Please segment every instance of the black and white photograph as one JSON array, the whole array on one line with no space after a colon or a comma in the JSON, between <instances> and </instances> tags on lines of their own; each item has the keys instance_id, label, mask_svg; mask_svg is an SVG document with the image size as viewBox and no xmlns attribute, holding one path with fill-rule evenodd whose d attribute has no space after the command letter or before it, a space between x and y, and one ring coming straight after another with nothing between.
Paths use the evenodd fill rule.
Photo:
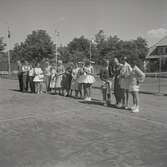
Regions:
<instances>
[{"instance_id":1,"label":"black and white photograph","mask_svg":"<svg viewBox=\"0 0 167 167\"><path fill-rule=\"evenodd\" d=\"M0 167L167 167L167 0L0 0Z\"/></svg>"}]
</instances>

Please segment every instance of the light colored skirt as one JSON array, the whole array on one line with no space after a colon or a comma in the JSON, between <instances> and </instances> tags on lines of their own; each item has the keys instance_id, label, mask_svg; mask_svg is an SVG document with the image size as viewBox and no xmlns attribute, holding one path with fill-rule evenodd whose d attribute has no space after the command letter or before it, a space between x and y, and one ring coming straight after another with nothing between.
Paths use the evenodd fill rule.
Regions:
<instances>
[{"instance_id":1,"label":"light colored skirt","mask_svg":"<svg viewBox=\"0 0 167 167\"><path fill-rule=\"evenodd\" d=\"M79 84L77 81L77 80L72 79L71 84L71 90L79 90L78 84Z\"/></svg>"},{"instance_id":2,"label":"light colored skirt","mask_svg":"<svg viewBox=\"0 0 167 167\"><path fill-rule=\"evenodd\" d=\"M56 78L52 76L51 77L50 83L50 87L51 89L55 88L56 80Z\"/></svg>"},{"instance_id":3,"label":"light colored skirt","mask_svg":"<svg viewBox=\"0 0 167 167\"><path fill-rule=\"evenodd\" d=\"M44 75L38 75L34 77L33 81L36 82L43 82L44 80Z\"/></svg>"},{"instance_id":4,"label":"light colored skirt","mask_svg":"<svg viewBox=\"0 0 167 167\"><path fill-rule=\"evenodd\" d=\"M86 75L84 81L83 79L83 83L85 83L92 84L96 81L94 76L90 75Z\"/></svg>"},{"instance_id":5,"label":"light colored skirt","mask_svg":"<svg viewBox=\"0 0 167 167\"><path fill-rule=\"evenodd\" d=\"M78 83L84 83L85 78L86 80L86 75L83 75L79 76L79 78L77 80Z\"/></svg>"},{"instance_id":6,"label":"light colored skirt","mask_svg":"<svg viewBox=\"0 0 167 167\"><path fill-rule=\"evenodd\" d=\"M61 88L62 87L62 83L63 75L59 75L61 76L57 76L56 79L55 84L55 88Z\"/></svg>"},{"instance_id":7,"label":"light colored skirt","mask_svg":"<svg viewBox=\"0 0 167 167\"><path fill-rule=\"evenodd\" d=\"M129 90L130 79L124 78L123 77L120 81L120 86L122 89L126 89Z\"/></svg>"},{"instance_id":8,"label":"light colored skirt","mask_svg":"<svg viewBox=\"0 0 167 167\"><path fill-rule=\"evenodd\" d=\"M139 92L140 86L138 85L130 85L129 88L130 91L133 92Z\"/></svg>"}]
</instances>

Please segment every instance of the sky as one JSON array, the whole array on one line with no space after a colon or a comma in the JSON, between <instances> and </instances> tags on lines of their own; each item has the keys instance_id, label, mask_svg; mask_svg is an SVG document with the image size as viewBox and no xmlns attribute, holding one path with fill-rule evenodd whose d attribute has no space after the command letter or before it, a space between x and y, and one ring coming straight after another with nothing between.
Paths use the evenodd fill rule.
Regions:
<instances>
[{"instance_id":1,"label":"sky","mask_svg":"<svg viewBox=\"0 0 167 167\"><path fill-rule=\"evenodd\" d=\"M47 31L55 42L55 29L59 31L60 35L58 39L58 44L66 45L69 42L75 37L79 37L83 35L90 39L101 29L108 35L117 35L120 39L124 40L128 40L135 39L139 36L146 38L150 47L153 44L158 41L167 34L167 9L166 11L167 4L167 0L0 0L0 36L4 36L4 41L7 41L7 27L9 26L11 33L11 49L15 43L19 43L25 40L26 35L30 34L33 30L43 29Z\"/></svg>"}]
</instances>

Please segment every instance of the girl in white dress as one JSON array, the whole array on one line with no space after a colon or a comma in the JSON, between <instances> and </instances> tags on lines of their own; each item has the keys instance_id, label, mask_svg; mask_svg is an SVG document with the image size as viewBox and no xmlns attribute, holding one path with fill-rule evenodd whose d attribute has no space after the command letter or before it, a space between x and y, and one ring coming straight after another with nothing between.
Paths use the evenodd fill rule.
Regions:
<instances>
[{"instance_id":1,"label":"girl in white dress","mask_svg":"<svg viewBox=\"0 0 167 167\"><path fill-rule=\"evenodd\" d=\"M139 90L140 86L139 84L143 82L144 82L145 76L145 74L138 68L136 64L137 64L136 60L131 60L132 72L131 70L130 79L130 90L132 94L133 100L133 107L131 108L132 110L132 112L139 112Z\"/></svg>"},{"instance_id":2,"label":"girl in white dress","mask_svg":"<svg viewBox=\"0 0 167 167\"><path fill-rule=\"evenodd\" d=\"M35 68L34 71L35 76L33 80L35 83L36 90L37 94L41 94L42 92L42 87L44 79L44 75L42 70L40 66L40 63L37 63Z\"/></svg>"},{"instance_id":3,"label":"girl in white dress","mask_svg":"<svg viewBox=\"0 0 167 167\"><path fill-rule=\"evenodd\" d=\"M57 72L56 65L54 64L52 64L51 70L51 74L50 85L50 89L53 94L54 89L55 91L56 80L56 76Z\"/></svg>"},{"instance_id":4,"label":"girl in white dress","mask_svg":"<svg viewBox=\"0 0 167 167\"><path fill-rule=\"evenodd\" d=\"M94 72L93 66L92 66L90 61L86 61L85 64L84 71L83 84L84 88L84 92L85 100L87 101L91 101L91 91L92 85L95 81Z\"/></svg>"}]
</instances>

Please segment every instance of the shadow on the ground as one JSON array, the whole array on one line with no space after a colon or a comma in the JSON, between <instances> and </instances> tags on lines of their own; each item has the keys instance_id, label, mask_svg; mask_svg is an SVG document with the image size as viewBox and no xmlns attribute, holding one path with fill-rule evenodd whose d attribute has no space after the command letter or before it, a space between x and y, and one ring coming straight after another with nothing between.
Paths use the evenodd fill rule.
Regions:
<instances>
[{"instance_id":1,"label":"shadow on the ground","mask_svg":"<svg viewBox=\"0 0 167 167\"><path fill-rule=\"evenodd\" d=\"M113 104L109 104L108 106L104 106L104 103L99 100L95 99L92 99L92 101L79 101L79 103L93 105L98 105L106 107L113 108L121 110L124 110L131 111L130 107L129 109L119 108L117 107Z\"/></svg>"},{"instance_id":2,"label":"shadow on the ground","mask_svg":"<svg viewBox=\"0 0 167 167\"><path fill-rule=\"evenodd\" d=\"M23 92L17 89L8 89L8 90L16 92L18 92L26 94L36 94L29 91L27 91Z\"/></svg>"},{"instance_id":3,"label":"shadow on the ground","mask_svg":"<svg viewBox=\"0 0 167 167\"><path fill-rule=\"evenodd\" d=\"M8 90L18 92L22 93L20 90L16 89L10 89Z\"/></svg>"}]
</instances>

